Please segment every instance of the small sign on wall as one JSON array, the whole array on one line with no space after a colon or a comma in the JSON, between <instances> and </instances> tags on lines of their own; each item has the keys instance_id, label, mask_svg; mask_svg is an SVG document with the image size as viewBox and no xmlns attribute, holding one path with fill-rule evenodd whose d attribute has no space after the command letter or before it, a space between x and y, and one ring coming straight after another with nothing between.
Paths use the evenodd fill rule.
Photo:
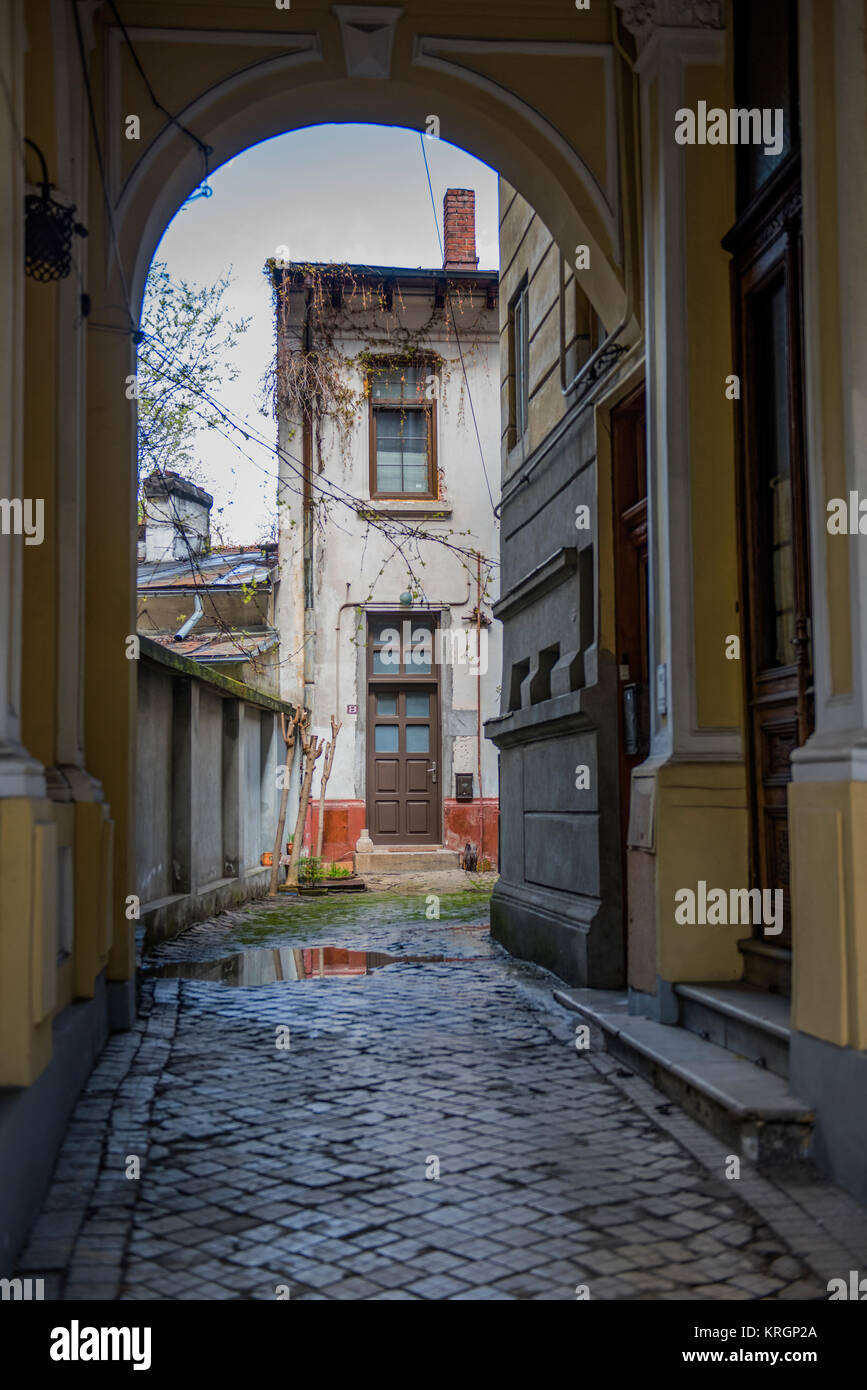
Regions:
<instances>
[{"instance_id":1,"label":"small sign on wall","mask_svg":"<svg viewBox=\"0 0 867 1390\"><path fill-rule=\"evenodd\" d=\"M346 713L349 715L357 715L358 709L357 704L348 704L346 707Z\"/></svg>"}]
</instances>

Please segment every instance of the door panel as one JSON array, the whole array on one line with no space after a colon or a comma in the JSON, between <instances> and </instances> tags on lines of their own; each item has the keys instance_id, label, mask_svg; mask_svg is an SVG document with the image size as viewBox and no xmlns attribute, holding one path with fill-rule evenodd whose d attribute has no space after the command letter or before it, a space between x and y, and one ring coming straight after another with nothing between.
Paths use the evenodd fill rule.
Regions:
<instances>
[{"instance_id":1,"label":"door panel","mask_svg":"<svg viewBox=\"0 0 867 1390\"><path fill-rule=\"evenodd\" d=\"M396 793L399 789L399 764L395 761L382 758L377 758L374 765L376 772L376 789L378 793Z\"/></svg>"},{"instance_id":2,"label":"door panel","mask_svg":"<svg viewBox=\"0 0 867 1390\"><path fill-rule=\"evenodd\" d=\"M399 828L399 802L376 799L375 808L375 827L378 835L396 835Z\"/></svg>"},{"instance_id":3,"label":"door panel","mask_svg":"<svg viewBox=\"0 0 867 1390\"><path fill-rule=\"evenodd\" d=\"M427 801L410 801L407 805L407 831L410 836L426 836L430 828L430 808Z\"/></svg>"}]
</instances>

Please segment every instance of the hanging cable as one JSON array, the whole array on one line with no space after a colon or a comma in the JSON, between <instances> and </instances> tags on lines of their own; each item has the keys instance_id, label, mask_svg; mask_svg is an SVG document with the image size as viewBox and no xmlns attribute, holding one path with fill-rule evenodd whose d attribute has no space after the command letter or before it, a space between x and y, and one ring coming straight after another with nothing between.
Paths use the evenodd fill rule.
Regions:
<instances>
[{"instance_id":1,"label":"hanging cable","mask_svg":"<svg viewBox=\"0 0 867 1390\"><path fill-rule=\"evenodd\" d=\"M130 38L129 34L113 0L108 0L109 7L122 33L133 61L146 87L153 104L166 118L171 123L197 145L203 157L205 165L205 181L208 177L208 160L214 149L206 144L165 107L158 99Z\"/></svg>"},{"instance_id":2,"label":"hanging cable","mask_svg":"<svg viewBox=\"0 0 867 1390\"><path fill-rule=\"evenodd\" d=\"M131 306L131 298L121 255L109 192L100 140L79 12L78 5L74 3L72 7L76 32L77 43L86 95L90 122L99 173L103 191L104 204L121 281L126 312L129 319L131 331L135 333L137 325Z\"/></svg>"}]
</instances>

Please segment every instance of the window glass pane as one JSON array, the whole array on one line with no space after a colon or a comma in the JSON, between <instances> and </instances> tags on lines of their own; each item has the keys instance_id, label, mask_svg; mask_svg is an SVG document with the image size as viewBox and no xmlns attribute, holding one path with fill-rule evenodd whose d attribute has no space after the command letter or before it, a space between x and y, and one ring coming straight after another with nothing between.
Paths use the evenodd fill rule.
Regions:
<instances>
[{"instance_id":1,"label":"window glass pane","mask_svg":"<svg viewBox=\"0 0 867 1390\"><path fill-rule=\"evenodd\" d=\"M400 670L400 654L398 648L385 648L374 651L372 661L372 674L393 675Z\"/></svg>"},{"instance_id":2,"label":"window glass pane","mask_svg":"<svg viewBox=\"0 0 867 1390\"><path fill-rule=\"evenodd\" d=\"M426 493L428 489L428 471L426 463L412 462L404 464L403 477L403 486L401 490L405 492L419 492Z\"/></svg>"},{"instance_id":3,"label":"window glass pane","mask_svg":"<svg viewBox=\"0 0 867 1390\"><path fill-rule=\"evenodd\" d=\"M428 718L430 713L430 695L426 693L406 692L406 718Z\"/></svg>"},{"instance_id":4,"label":"window glass pane","mask_svg":"<svg viewBox=\"0 0 867 1390\"><path fill-rule=\"evenodd\" d=\"M397 753L399 748L399 727L395 725L376 725L375 730L375 752L380 753Z\"/></svg>"},{"instance_id":5,"label":"window glass pane","mask_svg":"<svg viewBox=\"0 0 867 1390\"><path fill-rule=\"evenodd\" d=\"M785 283L781 280L757 296L754 309L757 372L757 399L763 403L756 422L761 473L759 495L760 552L765 569L762 579L762 590L765 601L764 628L764 659L766 667L792 664L795 658L794 637L795 587L793 565L793 539L791 493L791 463L789 451L789 423L788 351Z\"/></svg>"},{"instance_id":6,"label":"window glass pane","mask_svg":"<svg viewBox=\"0 0 867 1390\"><path fill-rule=\"evenodd\" d=\"M411 365L407 364L378 368L373 372L371 382L371 393L374 400L382 399L411 401L423 396L423 384L426 368L419 364Z\"/></svg>"},{"instance_id":7,"label":"window glass pane","mask_svg":"<svg viewBox=\"0 0 867 1390\"><path fill-rule=\"evenodd\" d=\"M408 673L415 675L430 673L434 652L434 635L432 629L425 627L418 627L411 631L409 643L405 650L404 659L406 669Z\"/></svg>"},{"instance_id":8,"label":"window glass pane","mask_svg":"<svg viewBox=\"0 0 867 1390\"><path fill-rule=\"evenodd\" d=\"M397 493L427 492L429 488L428 445L428 411L381 408L375 410L376 452L376 491Z\"/></svg>"},{"instance_id":9,"label":"window glass pane","mask_svg":"<svg viewBox=\"0 0 867 1390\"><path fill-rule=\"evenodd\" d=\"M410 413L397 408L377 408L375 411L376 435L379 454L390 451L399 455L401 451L401 422L403 417Z\"/></svg>"},{"instance_id":10,"label":"window glass pane","mask_svg":"<svg viewBox=\"0 0 867 1390\"><path fill-rule=\"evenodd\" d=\"M528 365L527 341L528 337L528 292L525 287L515 300L512 317L512 353L514 373L514 418L515 435L518 440L524 435L527 425Z\"/></svg>"},{"instance_id":11,"label":"window glass pane","mask_svg":"<svg viewBox=\"0 0 867 1390\"><path fill-rule=\"evenodd\" d=\"M430 725L406 725L406 752L411 753L428 753L430 749Z\"/></svg>"},{"instance_id":12,"label":"window glass pane","mask_svg":"<svg viewBox=\"0 0 867 1390\"><path fill-rule=\"evenodd\" d=\"M393 694L386 694L378 693L376 696L376 712L377 716L397 716L397 696Z\"/></svg>"},{"instance_id":13,"label":"window glass pane","mask_svg":"<svg viewBox=\"0 0 867 1390\"><path fill-rule=\"evenodd\" d=\"M403 491L402 482L402 472L399 464L395 465L384 465L378 461L377 468L377 492L384 493L398 493Z\"/></svg>"},{"instance_id":14,"label":"window glass pane","mask_svg":"<svg viewBox=\"0 0 867 1390\"><path fill-rule=\"evenodd\" d=\"M400 641L400 630L393 617L376 622L372 622L370 628L370 641L376 645L385 644L398 648Z\"/></svg>"}]
</instances>

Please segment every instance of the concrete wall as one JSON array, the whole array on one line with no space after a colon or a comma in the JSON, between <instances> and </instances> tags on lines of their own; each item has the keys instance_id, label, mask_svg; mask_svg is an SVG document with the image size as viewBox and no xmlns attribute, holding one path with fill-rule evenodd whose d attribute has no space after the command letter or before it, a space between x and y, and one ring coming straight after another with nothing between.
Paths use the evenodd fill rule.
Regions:
<instances>
[{"instance_id":1,"label":"concrete wall","mask_svg":"<svg viewBox=\"0 0 867 1390\"><path fill-rule=\"evenodd\" d=\"M279 713L291 713L291 707L247 686L234 682L142 638L139 677L137 816L138 827L137 892L140 899L140 927L147 944L175 934L186 925L229 906L266 893L271 869L261 865L262 852L273 849L280 795L276 773L284 758ZM288 820L292 821L297 785L290 795Z\"/></svg>"},{"instance_id":2,"label":"concrete wall","mask_svg":"<svg viewBox=\"0 0 867 1390\"><path fill-rule=\"evenodd\" d=\"M144 660L139 669L139 769L137 781L137 814L138 822L136 890L143 903L168 897L173 891L172 860L172 763L163 750L172 748L173 687L162 668Z\"/></svg>"}]
</instances>

